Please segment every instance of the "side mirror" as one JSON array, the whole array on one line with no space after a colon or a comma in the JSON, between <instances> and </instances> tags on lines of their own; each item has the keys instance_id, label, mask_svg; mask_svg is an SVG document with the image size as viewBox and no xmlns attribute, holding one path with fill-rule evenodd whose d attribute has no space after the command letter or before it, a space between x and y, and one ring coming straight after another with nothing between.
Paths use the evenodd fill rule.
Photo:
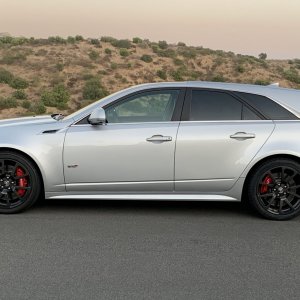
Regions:
<instances>
[{"instance_id":1,"label":"side mirror","mask_svg":"<svg viewBox=\"0 0 300 300\"><path fill-rule=\"evenodd\" d=\"M99 125L105 123L106 123L106 117L105 110L103 108L99 107L92 111L92 112L88 120L91 125Z\"/></svg>"}]
</instances>

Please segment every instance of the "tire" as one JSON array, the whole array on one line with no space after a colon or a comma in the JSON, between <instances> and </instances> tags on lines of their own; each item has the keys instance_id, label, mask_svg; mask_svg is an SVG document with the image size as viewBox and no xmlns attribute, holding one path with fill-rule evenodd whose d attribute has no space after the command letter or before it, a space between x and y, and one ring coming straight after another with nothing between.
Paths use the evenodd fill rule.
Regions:
<instances>
[{"instance_id":1,"label":"tire","mask_svg":"<svg viewBox=\"0 0 300 300\"><path fill-rule=\"evenodd\" d=\"M267 219L276 220L288 220L300 215L300 165L295 161L288 159L272 159L257 167L252 174L251 178L250 178L247 191L249 204L260 214Z\"/></svg>"},{"instance_id":2,"label":"tire","mask_svg":"<svg viewBox=\"0 0 300 300\"><path fill-rule=\"evenodd\" d=\"M14 152L2 151L0 154L0 213L5 214L9 214L18 213L32 206L37 200L41 194L42 188L42 182L38 171L34 164L29 159L22 155Z\"/></svg>"}]
</instances>

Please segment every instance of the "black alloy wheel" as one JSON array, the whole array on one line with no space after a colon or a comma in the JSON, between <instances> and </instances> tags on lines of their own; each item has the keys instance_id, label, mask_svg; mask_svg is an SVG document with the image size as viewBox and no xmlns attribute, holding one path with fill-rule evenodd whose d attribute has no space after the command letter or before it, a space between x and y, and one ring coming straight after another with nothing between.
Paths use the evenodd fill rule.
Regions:
<instances>
[{"instance_id":1,"label":"black alloy wheel","mask_svg":"<svg viewBox=\"0 0 300 300\"><path fill-rule=\"evenodd\" d=\"M248 194L250 202L258 212L267 218L275 220L285 220L290 219L296 216L300 213L300 165L293 160L285 159L278 160L271 160L265 163L258 168L250 180L248 191Z\"/></svg>"},{"instance_id":2,"label":"black alloy wheel","mask_svg":"<svg viewBox=\"0 0 300 300\"><path fill-rule=\"evenodd\" d=\"M41 189L41 181L38 173L33 163L26 158L19 154L11 152L0 152L0 213L17 213L33 205L40 195Z\"/></svg>"}]
</instances>

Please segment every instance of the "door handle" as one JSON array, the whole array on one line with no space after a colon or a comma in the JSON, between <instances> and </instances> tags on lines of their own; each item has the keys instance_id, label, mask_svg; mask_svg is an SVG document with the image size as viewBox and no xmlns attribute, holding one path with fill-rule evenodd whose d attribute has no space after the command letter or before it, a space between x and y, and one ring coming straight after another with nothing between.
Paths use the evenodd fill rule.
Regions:
<instances>
[{"instance_id":1,"label":"door handle","mask_svg":"<svg viewBox=\"0 0 300 300\"><path fill-rule=\"evenodd\" d=\"M234 133L236 134L230 135L230 138L235 139L251 139L256 137L257 136L253 133L239 132Z\"/></svg>"},{"instance_id":2,"label":"door handle","mask_svg":"<svg viewBox=\"0 0 300 300\"><path fill-rule=\"evenodd\" d=\"M151 142L165 142L172 141L172 137L170 136L154 135L151 137L146 139L146 141Z\"/></svg>"}]
</instances>

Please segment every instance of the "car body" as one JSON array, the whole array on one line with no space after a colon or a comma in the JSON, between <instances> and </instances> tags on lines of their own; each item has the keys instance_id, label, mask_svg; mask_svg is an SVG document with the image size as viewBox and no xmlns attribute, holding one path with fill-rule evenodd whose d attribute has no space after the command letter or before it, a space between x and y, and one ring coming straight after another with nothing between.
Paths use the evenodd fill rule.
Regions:
<instances>
[{"instance_id":1,"label":"car body","mask_svg":"<svg viewBox=\"0 0 300 300\"><path fill-rule=\"evenodd\" d=\"M170 82L138 85L113 94L63 118L59 116L41 116L21 118L0 121L0 152L19 154L31 164L38 174L42 191L47 199L92 199L123 200L127 199L146 200L196 200L219 201L241 201L244 192L252 173L265 162L272 160L288 159L296 163L300 162L300 91L270 86L206 82ZM93 114L97 117L95 123L89 120ZM298 200L294 210L298 212Z\"/></svg>"}]
</instances>

